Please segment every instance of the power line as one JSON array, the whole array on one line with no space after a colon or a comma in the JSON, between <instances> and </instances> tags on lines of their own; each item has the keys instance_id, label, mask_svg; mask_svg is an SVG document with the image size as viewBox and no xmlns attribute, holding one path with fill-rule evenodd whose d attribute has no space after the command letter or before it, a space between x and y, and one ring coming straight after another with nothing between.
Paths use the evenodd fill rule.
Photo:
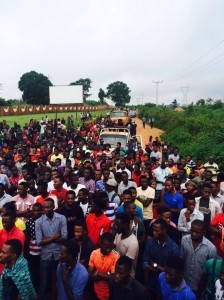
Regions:
<instances>
[{"instance_id":1,"label":"power line","mask_svg":"<svg viewBox=\"0 0 224 300\"><path fill-rule=\"evenodd\" d=\"M152 83L156 84L156 106L158 106L158 85L161 83L163 83L163 79L162 81L152 81Z\"/></svg>"},{"instance_id":2,"label":"power line","mask_svg":"<svg viewBox=\"0 0 224 300\"><path fill-rule=\"evenodd\" d=\"M183 106L187 106L187 97L189 89L190 88L189 85L187 86L182 86L181 88L183 95Z\"/></svg>"}]
</instances>

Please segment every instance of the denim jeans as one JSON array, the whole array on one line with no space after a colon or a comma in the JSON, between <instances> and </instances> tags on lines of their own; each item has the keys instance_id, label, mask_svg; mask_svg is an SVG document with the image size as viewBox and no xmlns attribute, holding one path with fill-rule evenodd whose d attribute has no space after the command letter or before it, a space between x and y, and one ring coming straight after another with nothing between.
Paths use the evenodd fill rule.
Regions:
<instances>
[{"instance_id":1,"label":"denim jeans","mask_svg":"<svg viewBox=\"0 0 224 300\"><path fill-rule=\"evenodd\" d=\"M58 263L58 261L52 260L40 260L40 280L39 299L42 300L49 300L48 294L49 290L52 294L53 288L54 290L56 286L53 286L53 280L52 280L54 277L54 285L56 282L56 270Z\"/></svg>"}]
</instances>

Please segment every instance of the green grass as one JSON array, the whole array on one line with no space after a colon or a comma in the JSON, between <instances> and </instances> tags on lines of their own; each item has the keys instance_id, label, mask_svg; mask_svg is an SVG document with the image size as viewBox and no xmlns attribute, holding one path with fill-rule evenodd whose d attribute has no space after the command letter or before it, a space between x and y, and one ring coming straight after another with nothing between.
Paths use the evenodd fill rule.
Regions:
<instances>
[{"instance_id":1,"label":"green grass","mask_svg":"<svg viewBox=\"0 0 224 300\"><path fill-rule=\"evenodd\" d=\"M50 120L55 118L56 114L54 113L49 113L45 114L43 113L41 114L32 114L26 115L8 116L4 116L0 117L0 121L6 120L7 124L11 127L15 124L13 123L16 122L22 126L26 125L25 124L25 123L29 123L30 119L34 119L38 121L40 121L46 114ZM80 123L80 112L77 112L77 120L76 117L76 112L62 112L57 114L57 117L60 118L64 117L67 123L67 118L69 115L73 115L75 120L75 126L79 125ZM97 111L91 112L93 118L95 119L97 116L102 115L106 115L106 113L110 110L100 110L102 111Z\"/></svg>"}]
</instances>

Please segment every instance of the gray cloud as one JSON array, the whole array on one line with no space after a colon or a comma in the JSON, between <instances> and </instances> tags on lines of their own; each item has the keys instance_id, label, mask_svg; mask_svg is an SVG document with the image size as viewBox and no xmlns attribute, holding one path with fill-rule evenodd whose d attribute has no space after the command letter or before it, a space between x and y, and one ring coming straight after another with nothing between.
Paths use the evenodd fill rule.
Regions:
<instances>
[{"instance_id":1,"label":"gray cloud","mask_svg":"<svg viewBox=\"0 0 224 300\"><path fill-rule=\"evenodd\" d=\"M63 2L50 0L42 1L14 0L5 2L1 5L0 18L0 82L4 84L0 96L7 99L22 97L18 87L18 82L23 73L33 70L49 76L53 84L66 84L83 77L88 77L93 80L92 97L96 99L99 88L105 89L108 84L114 81L121 80L127 83L131 90L132 99L130 103L136 103L138 98L143 97L144 102L155 102L155 85L151 81L164 80L159 86L159 103L169 103L176 97L180 103L183 98L181 87L189 85L188 102L194 101L200 98L223 98L224 93L223 82L224 42L198 62L193 65L191 64L224 39L223 28L223 18L224 2L220 0L211 1L207 0L160 0L156 1L148 0L135 1L131 0L113 1L93 0L78 1L68 0Z\"/></svg>"}]
</instances>

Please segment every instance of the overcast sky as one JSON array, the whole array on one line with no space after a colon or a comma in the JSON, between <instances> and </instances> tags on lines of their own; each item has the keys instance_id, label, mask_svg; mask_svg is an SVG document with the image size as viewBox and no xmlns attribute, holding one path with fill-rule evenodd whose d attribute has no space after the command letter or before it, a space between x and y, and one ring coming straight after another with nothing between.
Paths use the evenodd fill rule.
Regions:
<instances>
[{"instance_id":1,"label":"overcast sky","mask_svg":"<svg viewBox=\"0 0 224 300\"><path fill-rule=\"evenodd\" d=\"M12 0L1 1L0 18L0 81L2 85L0 96L6 99L14 98L21 99L21 93L18 88L18 81L23 74L32 70L46 75L54 85L66 85L81 78L89 78L93 81L91 91L92 95L91 99L97 99L99 88L105 89L112 81L124 81L131 90L131 103L144 102L155 102L156 86L152 81L163 81L159 86L159 103L171 103L175 98L182 104L184 94L189 86L187 97L188 103L203 98L224 99L224 0L112 0L63 0Z\"/></svg>"}]
</instances>

